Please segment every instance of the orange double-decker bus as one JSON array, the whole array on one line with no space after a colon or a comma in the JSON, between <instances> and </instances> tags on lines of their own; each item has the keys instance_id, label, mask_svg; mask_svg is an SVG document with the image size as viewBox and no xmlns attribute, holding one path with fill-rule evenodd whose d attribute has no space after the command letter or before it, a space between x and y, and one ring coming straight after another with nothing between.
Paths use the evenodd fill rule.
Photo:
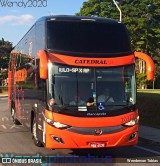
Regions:
<instances>
[{"instance_id":1,"label":"orange double-decker bus","mask_svg":"<svg viewBox=\"0 0 160 166\"><path fill-rule=\"evenodd\" d=\"M128 146L137 144L138 140L138 110L136 106L136 91L135 68L135 57L139 57L143 59L147 62L148 68L147 77L151 80L154 76L154 64L150 57L144 54L133 52L130 45L130 40L125 26L113 19L93 17L63 16L47 16L39 19L31 28L15 47L11 54L8 76L8 100L13 121L16 125L20 123L27 127L32 133L35 145L42 146L53 149L58 148L104 148L120 146Z\"/></svg>"}]
</instances>

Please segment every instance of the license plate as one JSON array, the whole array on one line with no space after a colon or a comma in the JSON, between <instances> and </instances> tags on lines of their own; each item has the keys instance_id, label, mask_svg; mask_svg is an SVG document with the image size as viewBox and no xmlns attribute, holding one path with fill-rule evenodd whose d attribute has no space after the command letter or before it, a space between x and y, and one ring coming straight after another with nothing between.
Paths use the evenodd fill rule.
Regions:
<instances>
[{"instance_id":1,"label":"license plate","mask_svg":"<svg viewBox=\"0 0 160 166\"><path fill-rule=\"evenodd\" d=\"M101 142L91 142L90 145L90 147L95 148L102 148L106 146L106 144Z\"/></svg>"}]
</instances>

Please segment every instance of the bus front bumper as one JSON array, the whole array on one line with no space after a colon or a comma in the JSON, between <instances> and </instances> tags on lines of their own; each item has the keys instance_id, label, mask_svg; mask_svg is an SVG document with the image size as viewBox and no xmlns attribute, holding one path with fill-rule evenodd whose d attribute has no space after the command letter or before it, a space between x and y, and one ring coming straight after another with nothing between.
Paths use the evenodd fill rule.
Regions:
<instances>
[{"instance_id":1,"label":"bus front bumper","mask_svg":"<svg viewBox=\"0 0 160 166\"><path fill-rule=\"evenodd\" d=\"M93 134L82 134L70 131L71 130L63 129L58 129L46 123L46 132L45 134L46 140L45 144L47 148L53 149L62 148L68 148L72 149L77 148L104 148L122 146L129 146L136 145L138 142L138 124L135 124L137 125L131 127L127 127L124 129L120 131L114 133L106 134L100 133L99 129L96 130L98 131L94 131Z\"/></svg>"}]
</instances>

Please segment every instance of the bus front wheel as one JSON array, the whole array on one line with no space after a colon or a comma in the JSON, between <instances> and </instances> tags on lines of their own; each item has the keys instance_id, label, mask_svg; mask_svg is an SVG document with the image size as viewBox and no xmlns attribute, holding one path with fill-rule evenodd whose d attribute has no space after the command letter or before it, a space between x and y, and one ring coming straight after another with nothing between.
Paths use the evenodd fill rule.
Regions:
<instances>
[{"instance_id":1,"label":"bus front wheel","mask_svg":"<svg viewBox=\"0 0 160 166\"><path fill-rule=\"evenodd\" d=\"M39 139L38 140L37 129L37 124L35 118L33 119L32 130L32 137L36 146L40 147L44 146L43 145Z\"/></svg>"},{"instance_id":2,"label":"bus front wheel","mask_svg":"<svg viewBox=\"0 0 160 166\"><path fill-rule=\"evenodd\" d=\"M11 114L13 121L14 124L16 125L20 125L20 123L17 118L16 115L16 111L14 107L12 107L11 110Z\"/></svg>"}]
</instances>

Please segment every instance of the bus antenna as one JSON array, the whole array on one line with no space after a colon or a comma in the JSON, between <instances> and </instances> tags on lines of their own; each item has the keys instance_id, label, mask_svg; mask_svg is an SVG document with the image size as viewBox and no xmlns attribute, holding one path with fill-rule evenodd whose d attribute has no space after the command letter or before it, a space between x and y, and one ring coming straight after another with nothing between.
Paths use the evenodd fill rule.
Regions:
<instances>
[{"instance_id":1,"label":"bus antenna","mask_svg":"<svg viewBox=\"0 0 160 166\"><path fill-rule=\"evenodd\" d=\"M122 12L117 3L115 0L113 0L113 1L120 13L120 17L119 21L122 22Z\"/></svg>"}]
</instances>

